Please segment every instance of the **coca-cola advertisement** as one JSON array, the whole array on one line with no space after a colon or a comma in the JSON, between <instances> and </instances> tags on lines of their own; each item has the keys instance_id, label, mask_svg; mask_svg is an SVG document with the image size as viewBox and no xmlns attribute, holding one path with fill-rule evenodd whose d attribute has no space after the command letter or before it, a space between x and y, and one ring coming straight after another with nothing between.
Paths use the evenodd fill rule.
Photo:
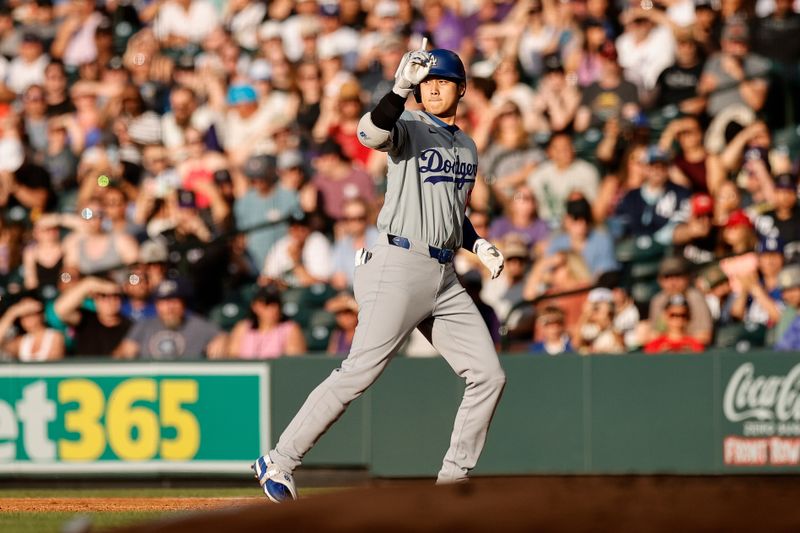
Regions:
<instances>
[{"instance_id":1,"label":"coca-cola advertisement","mask_svg":"<svg viewBox=\"0 0 800 533\"><path fill-rule=\"evenodd\" d=\"M800 466L800 363L794 358L764 356L764 360L729 360L730 372L723 371L722 392L723 428L723 463L728 467L739 469L758 467L771 467L795 470Z\"/></svg>"}]
</instances>

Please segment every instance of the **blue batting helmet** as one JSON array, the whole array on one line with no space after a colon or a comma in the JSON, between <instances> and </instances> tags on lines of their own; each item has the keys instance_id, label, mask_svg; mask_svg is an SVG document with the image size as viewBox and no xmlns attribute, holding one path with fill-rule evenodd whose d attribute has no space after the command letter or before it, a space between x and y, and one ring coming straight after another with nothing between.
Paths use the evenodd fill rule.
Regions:
<instances>
[{"instance_id":1,"label":"blue batting helmet","mask_svg":"<svg viewBox=\"0 0 800 533\"><path fill-rule=\"evenodd\" d=\"M432 58L432 66L427 77L436 77L451 80L457 83L466 83L466 72L462 61L456 53L445 49L433 49L428 52ZM421 101L421 96L418 86L414 91L415 99L419 104Z\"/></svg>"}]
</instances>

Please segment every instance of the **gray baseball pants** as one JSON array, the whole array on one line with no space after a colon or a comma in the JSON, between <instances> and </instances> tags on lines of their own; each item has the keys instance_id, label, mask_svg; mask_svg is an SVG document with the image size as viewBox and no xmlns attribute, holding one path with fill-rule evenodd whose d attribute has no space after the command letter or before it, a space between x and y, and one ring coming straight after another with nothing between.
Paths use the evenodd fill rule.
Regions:
<instances>
[{"instance_id":1,"label":"gray baseball pants","mask_svg":"<svg viewBox=\"0 0 800 533\"><path fill-rule=\"evenodd\" d=\"M452 263L441 264L430 256L427 244L412 241L410 250L388 244L387 236L382 233L372 251L372 257L366 264L357 266L354 276L354 289L359 308L358 324L349 355L336 370L311 392L304 404L284 431L269 458L284 470L293 471L319 438L344 412L348 404L357 398L377 379L413 328L418 327L458 375L466 380L466 389L456 416L450 442L436 483L451 483L465 480L476 463L484 445L489 425L502 392L506 379L487 328L475 305L458 281Z\"/></svg>"}]
</instances>

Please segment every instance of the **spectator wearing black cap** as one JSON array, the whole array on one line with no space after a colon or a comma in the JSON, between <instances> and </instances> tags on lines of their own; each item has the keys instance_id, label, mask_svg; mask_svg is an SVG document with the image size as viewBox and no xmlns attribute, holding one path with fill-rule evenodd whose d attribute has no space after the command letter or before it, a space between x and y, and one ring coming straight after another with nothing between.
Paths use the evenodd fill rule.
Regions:
<instances>
[{"instance_id":1,"label":"spectator wearing black cap","mask_svg":"<svg viewBox=\"0 0 800 533\"><path fill-rule=\"evenodd\" d=\"M533 110L537 120L537 131L562 131L571 126L581 101L581 91L573 84L568 82L564 67L559 56L555 54L551 54L543 58L543 71L533 99Z\"/></svg>"},{"instance_id":2,"label":"spectator wearing black cap","mask_svg":"<svg viewBox=\"0 0 800 533\"><path fill-rule=\"evenodd\" d=\"M583 37L582 48L571 51L566 60L566 66L570 72L574 72L577 77L578 86L585 88L598 81L600 77L602 60L599 55L602 48L609 39L609 33L603 20L591 16L584 19L582 23ZM552 56L547 56L543 62L547 68L547 59Z\"/></svg>"},{"instance_id":3,"label":"spectator wearing black cap","mask_svg":"<svg viewBox=\"0 0 800 533\"><path fill-rule=\"evenodd\" d=\"M717 2L714 0L694 0L695 14L695 21L692 28L692 32L699 45L703 53L706 57L714 53L719 51L720 45L719 41L720 19L720 15Z\"/></svg>"},{"instance_id":4,"label":"spectator wearing black cap","mask_svg":"<svg viewBox=\"0 0 800 533\"><path fill-rule=\"evenodd\" d=\"M229 339L226 356L230 358L247 359L271 359L280 357L301 355L306 352L306 343L302 332L298 324L282 316L280 292L276 286L268 285L259 289L253 297L250 303L251 317L241 320L234 326Z\"/></svg>"},{"instance_id":5,"label":"spectator wearing black cap","mask_svg":"<svg viewBox=\"0 0 800 533\"><path fill-rule=\"evenodd\" d=\"M780 238L784 244L787 257L794 258L800 251L800 206L798 206L797 196L798 192L797 181L793 174L784 173L774 177L774 209L768 211L757 217L755 221L756 229L760 235Z\"/></svg>"},{"instance_id":6,"label":"spectator wearing black cap","mask_svg":"<svg viewBox=\"0 0 800 533\"><path fill-rule=\"evenodd\" d=\"M338 220L342 218L344 202L348 199L359 197L371 204L375 198L375 185L369 174L360 168L351 164L350 160L345 154L340 144L332 139L328 139L319 146L316 156L312 162L315 171L312 182L320 192L322 203L322 209L327 216L334 220Z\"/></svg>"},{"instance_id":7,"label":"spectator wearing black cap","mask_svg":"<svg viewBox=\"0 0 800 533\"><path fill-rule=\"evenodd\" d=\"M698 88L699 93L708 97L707 111L710 116L714 117L724 109L734 105L743 105L754 111L760 111L765 104L768 86L769 61L750 52L750 32L745 21L735 18L724 26L721 40L722 48L721 52L711 57L705 65Z\"/></svg>"},{"instance_id":8,"label":"spectator wearing black cap","mask_svg":"<svg viewBox=\"0 0 800 533\"><path fill-rule=\"evenodd\" d=\"M284 283L289 286L305 287L319 283L327 283L333 273L334 266L330 242L322 233L312 230L309 226L309 221L306 216L290 218L287 235L276 242L267 256L263 266L262 274L267 280Z\"/></svg>"},{"instance_id":9,"label":"spectator wearing black cap","mask_svg":"<svg viewBox=\"0 0 800 533\"><path fill-rule=\"evenodd\" d=\"M157 317L139 321L131 329L114 354L115 358L127 359L172 360L176 359L187 360L224 357L227 337L216 325L187 310L185 300L190 295L185 284L178 280L168 279L160 283L153 294L156 302Z\"/></svg>"},{"instance_id":10,"label":"spectator wearing black cap","mask_svg":"<svg viewBox=\"0 0 800 533\"><path fill-rule=\"evenodd\" d=\"M258 155L248 159L243 168L243 174L249 181L246 192L236 199L234 206L234 213L237 229L245 233L246 248L255 272L261 269L270 250L276 242L287 234L289 217L302 214L296 192L286 190L276 185L277 179L274 156Z\"/></svg>"},{"instance_id":11,"label":"spectator wearing black cap","mask_svg":"<svg viewBox=\"0 0 800 533\"><path fill-rule=\"evenodd\" d=\"M670 181L669 174L670 155L656 146L650 146L644 156L645 172L645 181L642 186L627 193L616 208L615 215L622 228L623 236L647 236L663 246L672 244L674 231L678 224L685 222L688 217L690 208L689 199L691 194L689 190Z\"/></svg>"},{"instance_id":12,"label":"spectator wearing black cap","mask_svg":"<svg viewBox=\"0 0 800 533\"><path fill-rule=\"evenodd\" d=\"M649 319L650 329L656 336L667 330L663 315L670 300L679 295L688 307L692 318L688 325L687 333L704 345L710 344L713 334L713 323L711 315L702 292L690 284L691 276L690 265L683 257L674 256L663 259L659 266L658 281L661 291L654 296L650 303L649 310Z\"/></svg>"},{"instance_id":13,"label":"spectator wearing black cap","mask_svg":"<svg viewBox=\"0 0 800 533\"><path fill-rule=\"evenodd\" d=\"M663 334L659 335L644 345L645 353L654 354L668 352L703 352L706 343L702 342L690 333L690 324L694 319L687 301L681 294L676 294L669 297L663 311L663 316L659 318L665 325L665 330Z\"/></svg>"},{"instance_id":14,"label":"spectator wearing black cap","mask_svg":"<svg viewBox=\"0 0 800 533\"><path fill-rule=\"evenodd\" d=\"M593 220L591 206L587 200L581 196L575 194L566 204L566 212L563 222L563 231L551 237L547 250L547 256L564 251L570 251L581 254L593 277L597 278L603 273L617 270L619 265L615 258L613 238L604 226L596 226Z\"/></svg>"}]
</instances>

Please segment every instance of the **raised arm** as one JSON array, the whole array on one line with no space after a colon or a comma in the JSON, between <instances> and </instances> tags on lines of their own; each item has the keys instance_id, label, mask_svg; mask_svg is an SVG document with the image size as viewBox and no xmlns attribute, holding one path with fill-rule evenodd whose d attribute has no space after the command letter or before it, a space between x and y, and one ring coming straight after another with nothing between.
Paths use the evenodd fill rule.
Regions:
<instances>
[{"instance_id":1,"label":"raised arm","mask_svg":"<svg viewBox=\"0 0 800 533\"><path fill-rule=\"evenodd\" d=\"M365 114L361 119L358 126L358 139L364 146L381 151L389 151L397 140L393 138L393 130L404 110L406 100L416 86L424 80L432 66L429 54L421 50L405 53L395 74L395 82L392 90L383 97L372 111Z\"/></svg>"},{"instance_id":2,"label":"raised arm","mask_svg":"<svg viewBox=\"0 0 800 533\"><path fill-rule=\"evenodd\" d=\"M64 293L55 300L54 305L54 311L57 317L64 322L72 325L77 324L80 319L78 311L85 299L95 292L110 292L118 290L117 285L113 282L95 277L89 277L82 280L72 289Z\"/></svg>"}]
</instances>

